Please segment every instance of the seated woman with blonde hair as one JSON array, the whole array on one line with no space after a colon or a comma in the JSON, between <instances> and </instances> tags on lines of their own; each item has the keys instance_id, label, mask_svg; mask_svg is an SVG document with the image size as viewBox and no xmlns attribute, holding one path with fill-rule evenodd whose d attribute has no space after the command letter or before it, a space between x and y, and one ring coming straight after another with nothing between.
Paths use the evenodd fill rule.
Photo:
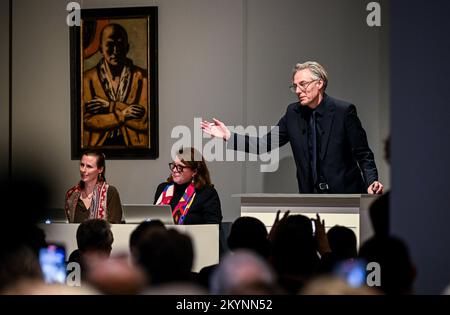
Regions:
<instances>
[{"instance_id":1,"label":"seated woman with blonde hair","mask_svg":"<svg viewBox=\"0 0 450 315\"><path fill-rule=\"evenodd\" d=\"M170 205L172 209L172 214L175 224L182 224L186 225L193 224L219 224L222 220L221 206L219 196L215 188L211 183L209 172L204 159L200 153L193 148L181 148L172 163L168 163L171 172L166 182L160 184L156 190L154 203L158 205Z\"/></svg>"},{"instance_id":2,"label":"seated woman with blonde hair","mask_svg":"<svg viewBox=\"0 0 450 315\"><path fill-rule=\"evenodd\" d=\"M105 171L106 173L105 156L102 152L95 150L88 150L82 156L80 162L80 175L81 179L78 184L67 191L65 199L65 210L69 223L80 223L86 220L93 219L103 219L111 223L122 223L122 208L119 194L116 188L106 182Z\"/></svg>"}]
</instances>

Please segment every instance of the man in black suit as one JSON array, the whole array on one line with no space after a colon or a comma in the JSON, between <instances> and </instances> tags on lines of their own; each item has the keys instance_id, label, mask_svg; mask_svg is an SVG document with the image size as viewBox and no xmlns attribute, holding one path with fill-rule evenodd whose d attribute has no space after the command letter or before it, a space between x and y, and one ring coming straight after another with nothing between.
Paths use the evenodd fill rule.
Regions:
<instances>
[{"instance_id":1,"label":"man in black suit","mask_svg":"<svg viewBox=\"0 0 450 315\"><path fill-rule=\"evenodd\" d=\"M202 121L201 127L205 133L228 140L228 146L234 149L260 154L273 149L271 138L278 137L276 142L280 147L290 141L297 168L297 176L299 192L304 193L358 193L381 194L384 186L378 181L378 175L373 154L368 145L366 134L357 115L356 108L353 104L332 98L325 93L328 81L325 69L317 62L309 61L295 66L293 70L293 84L290 88L297 96L299 101L288 106L286 113L280 120L276 128L261 138L245 136L233 133L220 120L214 119L213 123Z\"/></svg>"}]
</instances>

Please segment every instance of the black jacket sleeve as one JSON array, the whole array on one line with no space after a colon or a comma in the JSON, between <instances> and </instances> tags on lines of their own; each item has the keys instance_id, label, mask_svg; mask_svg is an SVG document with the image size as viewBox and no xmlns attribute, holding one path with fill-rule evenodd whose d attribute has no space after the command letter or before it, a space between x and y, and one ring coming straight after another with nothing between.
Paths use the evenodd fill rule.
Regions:
<instances>
[{"instance_id":1,"label":"black jacket sleeve","mask_svg":"<svg viewBox=\"0 0 450 315\"><path fill-rule=\"evenodd\" d=\"M346 113L345 121L345 125L348 137L352 152L352 154L358 163L363 175L366 184L366 188L372 183L378 179L378 175L373 153L370 149L368 144L366 132L363 128L361 123L357 115L356 107L354 105L350 105Z\"/></svg>"},{"instance_id":2,"label":"black jacket sleeve","mask_svg":"<svg viewBox=\"0 0 450 315\"><path fill-rule=\"evenodd\" d=\"M215 188L211 186L204 188L202 202L204 222L206 224L217 224L221 223L222 219L222 215L220 199L218 194Z\"/></svg>"},{"instance_id":3,"label":"black jacket sleeve","mask_svg":"<svg viewBox=\"0 0 450 315\"><path fill-rule=\"evenodd\" d=\"M289 141L289 135L288 137L286 118L287 112L279 121L276 127L271 129L268 133L258 137L245 134L245 135L232 132L229 140L227 144L227 148L238 151L256 154L260 154L267 153L284 145ZM245 131L247 134L250 130L250 129ZM260 129L252 129L255 131Z\"/></svg>"}]
</instances>

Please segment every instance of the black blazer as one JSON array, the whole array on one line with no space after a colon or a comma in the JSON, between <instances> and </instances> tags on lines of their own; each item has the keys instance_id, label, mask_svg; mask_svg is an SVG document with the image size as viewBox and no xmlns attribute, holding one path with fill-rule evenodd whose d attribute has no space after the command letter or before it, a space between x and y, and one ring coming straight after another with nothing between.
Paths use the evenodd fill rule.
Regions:
<instances>
[{"instance_id":1,"label":"black blazer","mask_svg":"<svg viewBox=\"0 0 450 315\"><path fill-rule=\"evenodd\" d=\"M324 94L323 102L316 108L317 116L316 120L320 141L319 154L318 158L324 179L329 186L329 193L367 193L367 188L373 181L378 180L378 175L373 154L368 145L366 134L357 115L356 107L352 104L336 99ZM258 138L240 135L233 133L228 145L232 148L260 154L271 150L270 139L278 134L280 147L289 142L291 146L297 169L298 188L300 193L314 193L311 175L310 156L308 146L308 128L310 109L297 102L289 105L285 114L278 123L279 133L273 130L265 136ZM245 148L237 148L238 143L245 143Z\"/></svg>"},{"instance_id":2,"label":"black blazer","mask_svg":"<svg viewBox=\"0 0 450 315\"><path fill-rule=\"evenodd\" d=\"M201 224L220 224L222 220L221 206L219 196L216 190L213 186L206 186L201 189L196 189L196 195L184 220L184 225ZM162 182L157 188L154 201L155 204L166 186L170 184L167 182ZM174 200L177 204L182 195L177 194L177 185L175 184ZM184 186L182 191L184 192L185 186Z\"/></svg>"}]
</instances>

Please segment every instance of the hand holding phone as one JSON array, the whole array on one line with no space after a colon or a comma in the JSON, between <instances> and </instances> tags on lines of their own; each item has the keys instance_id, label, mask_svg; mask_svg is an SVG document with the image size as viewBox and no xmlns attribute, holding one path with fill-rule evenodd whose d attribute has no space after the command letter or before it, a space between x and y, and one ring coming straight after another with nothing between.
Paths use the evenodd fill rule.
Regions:
<instances>
[{"instance_id":1,"label":"hand holding phone","mask_svg":"<svg viewBox=\"0 0 450 315\"><path fill-rule=\"evenodd\" d=\"M316 213L316 219L312 218L313 229L313 233L317 241L318 249L318 250L321 256L332 251L329 244L327 235L325 229L325 221L321 219L318 213Z\"/></svg>"}]
</instances>

